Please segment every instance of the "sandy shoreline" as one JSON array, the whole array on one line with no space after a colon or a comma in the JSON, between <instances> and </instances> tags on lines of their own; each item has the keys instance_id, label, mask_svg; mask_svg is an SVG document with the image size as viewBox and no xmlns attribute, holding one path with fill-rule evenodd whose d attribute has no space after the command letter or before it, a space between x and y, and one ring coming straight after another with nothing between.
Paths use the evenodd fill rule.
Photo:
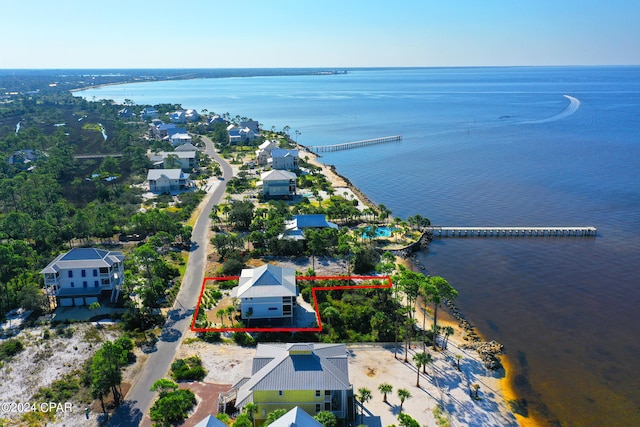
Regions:
<instances>
[{"instance_id":1,"label":"sandy shoreline","mask_svg":"<svg viewBox=\"0 0 640 427\"><path fill-rule=\"evenodd\" d=\"M513 375L514 371L512 362L506 355L502 355L500 359L502 363L504 375L500 378L496 378L496 388L504 405L508 408L508 412L513 415L521 427L539 427L543 424L530 416L526 417L512 411L509 402L513 402L520 399L513 384ZM337 172L336 168L331 165L326 165L319 160L320 156L308 150L305 146L298 144L302 148L307 161L312 164L321 168L323 173L334 187L346 187L351 189L363 203L370 207L375 207L376 205L368 199L364 193L357 188L345 177ZM457 335L458 345L466 343L458 334L463 331L456 319L451 316L447 309L440 312L443 319L439 319L440 324L454 327L456 334L451 338L455 342ZM407 268L415 268L407 259L398 259L398 261L403 263ZM484 334L480 331L474 328L477 335L484 339Z\"/></svg>"}]
</instances>

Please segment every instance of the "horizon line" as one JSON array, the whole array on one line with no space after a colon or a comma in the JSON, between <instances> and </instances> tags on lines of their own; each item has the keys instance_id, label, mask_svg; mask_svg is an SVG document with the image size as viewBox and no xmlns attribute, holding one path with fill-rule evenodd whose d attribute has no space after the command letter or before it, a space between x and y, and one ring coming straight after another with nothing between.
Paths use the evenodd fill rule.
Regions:
<instances>
[{"instance_id":1,"label":"horizon line","mask_svg":"<svg viewBox=\"0 0 640 427\"><path fill-rule=\"evenodd\" d=\"M401 65L385 66L295 66L273 67L113 67L109 68L105 67L0 67L1 71L20 71L43 70L49 71L68 70L161 70L170 71L215 70L356 70L379 69L407 69L450 68L531 68L554 67L560 68L569 67L635 67L640 66L640 63L633 63L621 64L558 64L504 65L423 65L405 66Z\"/></svg>"}]
</instances>

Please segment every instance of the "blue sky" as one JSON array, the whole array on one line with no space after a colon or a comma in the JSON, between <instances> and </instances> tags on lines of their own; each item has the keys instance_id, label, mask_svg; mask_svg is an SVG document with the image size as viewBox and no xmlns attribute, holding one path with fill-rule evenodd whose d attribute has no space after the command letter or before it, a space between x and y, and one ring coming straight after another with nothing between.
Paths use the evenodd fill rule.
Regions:
<instances>
[{"instance_id":1,"label":"blue sky","mask_svg":"<svg viewBox=\"0 0 640 427\"><path fill-rule=\"evenodd\" d=\"M0 7L2 22L0 26L0 68L195 68L306 67L444 66L537 65L614 65L640 64L640 0L397 0L393 1L329 0L236 0L229 2L210 0L173 1L99 0L24 0L7 2Z\"/></svg>"}]
</instances>

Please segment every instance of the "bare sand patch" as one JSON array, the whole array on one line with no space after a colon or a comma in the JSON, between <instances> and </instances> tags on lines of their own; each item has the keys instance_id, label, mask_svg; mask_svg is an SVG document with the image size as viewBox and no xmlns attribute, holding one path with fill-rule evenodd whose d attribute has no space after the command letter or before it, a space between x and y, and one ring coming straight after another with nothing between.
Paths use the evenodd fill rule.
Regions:
<instances>
[{"instance_id":1,"label":"bare sand patch","mask_svg":"<svg viewBox=\"0 0 640 427\"><path fill-rule=\"evenodd\" d=\"M122 334L118 329L105 326L97 329L93 323L83 323L79 324L61 325L57 328L39 327L25 328L15 338L21 340L26 349L9 362L4 363L0 369L0 402L10 402L22 403L33 402L31 398L40 387L50 386L52 382L75 370L82 369L84 364L101 346L102 342L116 339ZM86 419L84 413L85 405L71 401L71 411L57 411L55 421L46 425L52 426L75 425L92 425ZM18 420L23 413L4 413L0 416L10 420L8 425L20 425ZM49 338L43 338L48 330ZM55 402L63 405L68 402Z\"/></svg>"}]
</instances>

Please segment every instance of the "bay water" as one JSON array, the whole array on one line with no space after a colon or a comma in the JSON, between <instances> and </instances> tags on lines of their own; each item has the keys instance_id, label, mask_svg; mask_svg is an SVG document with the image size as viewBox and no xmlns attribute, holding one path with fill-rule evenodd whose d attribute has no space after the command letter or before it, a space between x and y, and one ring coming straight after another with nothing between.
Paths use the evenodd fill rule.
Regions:
<instances>
[{"instance_id":1,"label":"bay water","mask_svg":"<svg viewBox=\"0 0 640 427\"><path fill-rule=\"evenodd\" d=\"M417 255L429 274L443 276L460 292L456 304L485 337L505 344L512 386L521 400L517 409L545 425L572 426L640 426L640 174L640 67L491 67L477 68L356 69L337 75L251 77L139 83L90 89L75 93L88 99L132 100L138 104L179 103L184 107L257 119L265 129L289 127L292 137L307 146L324 145L402 134L402 141L324 154L321 160L333 165L376 203L385 205L401 219L416 213L429 218L435 226L596 226L598 237L480 237L435 239L428 249Z\"/></svg>"}]
</instances>

